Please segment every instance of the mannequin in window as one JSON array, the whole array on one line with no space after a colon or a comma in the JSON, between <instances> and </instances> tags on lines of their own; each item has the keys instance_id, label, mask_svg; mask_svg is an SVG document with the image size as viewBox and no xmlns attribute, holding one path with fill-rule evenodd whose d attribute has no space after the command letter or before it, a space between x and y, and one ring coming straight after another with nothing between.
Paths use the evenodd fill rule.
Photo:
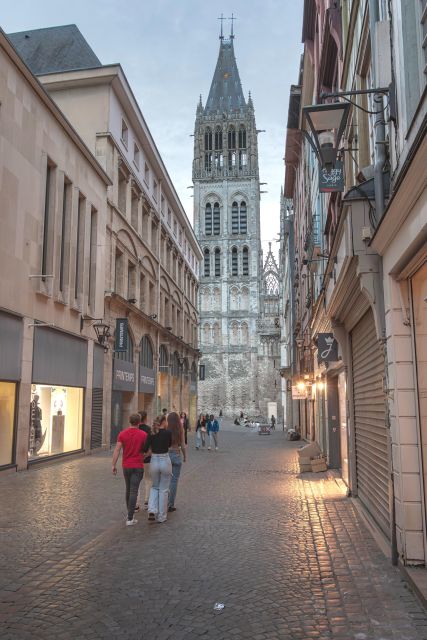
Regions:
<instances>
[{"instance_id":1,"label":"mannequin in window","mask_svg":"<svg viewBox=\"0 0 427 640\"><path fill-rule=\"evenodd\" d=\"M33 399L30 406L30 445L29 449L31 455L37 455L38 451L39 451L43 444L45 435L42 435L42 410L39 406L39 395L34 395Z\"/></svg>"}]
</instances>

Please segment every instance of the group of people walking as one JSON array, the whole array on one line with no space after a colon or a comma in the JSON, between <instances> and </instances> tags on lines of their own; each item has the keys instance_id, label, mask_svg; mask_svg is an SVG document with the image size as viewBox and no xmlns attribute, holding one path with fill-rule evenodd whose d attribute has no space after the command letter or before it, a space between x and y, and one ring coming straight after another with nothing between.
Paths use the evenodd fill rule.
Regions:
<instances>
[{"instance_id":1,"label":"group of people walking","mask_svg":"<svg viewBox=\"0 0 427 640\"><path fill-rule=\"evenodd\" d=\"M208 450L214 449L218 451L218 443L219 421L213 414L205 414L201 413L199 416L196 427L196 450L205 448L207 440L208 442Z\"/></svg>"},{"instance_id":2,"label":"group of people walking","mask_svg":"<svg viewBox=\"0 0 427 640\"><path fill-rule=\"evenodd\" d=\"M168 413L164 408L162 414L157 417L151 426L147 424L147 413L143 411L130 415L129 426L119 433L116 446L113 453L112 468L113 475L117 474L117 463L121 450L123 472L126 486L127 526L131 526L137 523L134 514L142 508L141 503L143 498L145 508L148 512L148 520L161 523L166 521L168 512L176 511L175 501L182 464L186 461L187 432L189 428L186 413L179 415L175 412ZM143 490L140 490L140 483L144 479Z\"/></svg>"}]
</instances>

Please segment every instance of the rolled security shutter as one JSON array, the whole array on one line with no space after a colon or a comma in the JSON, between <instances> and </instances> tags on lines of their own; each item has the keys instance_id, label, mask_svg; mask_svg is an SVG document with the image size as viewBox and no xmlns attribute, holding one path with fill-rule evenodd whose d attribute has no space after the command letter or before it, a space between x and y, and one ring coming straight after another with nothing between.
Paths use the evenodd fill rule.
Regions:
<instances>
[{"instance_id":1,"label":"rolled security shutter","mask_svg":"<svg viewBox=\"0 0 427 640\"><path fill-rule=\"evenodd\" d=\"M359 498L385 534L389 536L390 517L389 510L389 450L388 431L385 420L385 398L383 386L384 366L384 357L376 335L373 313L370 309L354 328L352 332L353 388L355 427L356 462L357 485Z\"/></svg>"},{"instance_id":2,"label":"rolled security shutter","mask_svg":"<svg viewBox=\"0 0 427 640\"><path fill-rule=\"evenodd\" d=\"M103 389L92 389L92 400L91 423L91 431L90 448L93 449L98 448L102 446L102 427L103 405Z\"/></svg>"}]
</instances>

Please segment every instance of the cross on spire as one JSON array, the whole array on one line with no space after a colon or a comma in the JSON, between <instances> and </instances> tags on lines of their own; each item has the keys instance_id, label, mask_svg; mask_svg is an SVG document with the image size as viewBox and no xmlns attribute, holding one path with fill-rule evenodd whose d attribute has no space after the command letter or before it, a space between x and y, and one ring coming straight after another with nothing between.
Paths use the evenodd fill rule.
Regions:
<instances>
[{"instance_id":1,"label":"cross on spire","mask_svg":"<svg viewBox=\"0 0 427 640\"><path fill-rule=\"evenodd\" d=\"M225 39L224 38L223 33L223 22L225 18L224 17L222 12L220 17L217 19L221 21L221 32L219 38L221 40Z\"/></svg>"},{"instance_id":2,"label":"cross on spire","mask_svg":"<svg viewBox=\"0 0 427 640\"><path fill-rule=\"evenodd\" d=\"M231 20L231 32L230 39L234 39L234 22L237 18L234 17L234 13L233 12L231 18L227 18L230 20Z\"/></svg>"}]
</instances>

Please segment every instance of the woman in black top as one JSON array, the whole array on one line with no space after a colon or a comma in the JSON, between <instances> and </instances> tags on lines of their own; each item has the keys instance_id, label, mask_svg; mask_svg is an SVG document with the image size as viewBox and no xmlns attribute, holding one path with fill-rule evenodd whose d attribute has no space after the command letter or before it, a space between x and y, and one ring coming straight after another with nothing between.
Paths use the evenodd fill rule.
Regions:
<instances>
[{"instance_id":1,"label":"woman in black top","mask_svg":"<svg viewBox=\"0 0 427 640\"><path fill-rule=\"evenodd\" d=\"M148 520L155 520L160 523L166 521L167 517L168 499L169 488L172 471L172 467L168 451L172 442L172 435L167 429L167 417L163 415L157 417L153 424L152 433L148 435L144 449L145 452L151 451L151 464L150 469L152 484L150 492L148 507Z\"/></svg>"}]
</instances>

